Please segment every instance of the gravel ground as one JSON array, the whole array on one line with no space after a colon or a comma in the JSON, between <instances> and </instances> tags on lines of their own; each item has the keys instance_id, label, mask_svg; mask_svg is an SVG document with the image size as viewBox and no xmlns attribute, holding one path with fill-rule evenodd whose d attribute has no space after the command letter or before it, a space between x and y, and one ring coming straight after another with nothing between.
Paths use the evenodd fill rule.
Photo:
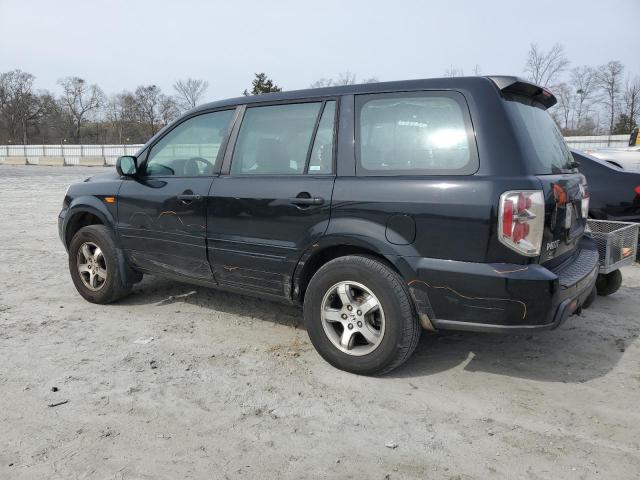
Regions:
<instances>
[{"instance_id":1,"label":"gravel ground","mask_svg":"<svg viewBox=\"0 0 640 480\"><path fill-rule=\"evenodd\" d=\"M638 302L640 267L626 267L622 290L608 298L599 297L593 307L555 331L519 336L460 333L422 336L416 354L402 367L382 378L359 377L333 369L315 353L301 324L301 311L289 306L147 277L128 299L109 306L91 305L76 294L67 269L66 254L57 236L57 214L67 185L103 169L0 166L0 479L17 479L348 478L511 479L637 479L640 475L640 362Z\"/></svg>"}]
</instances>

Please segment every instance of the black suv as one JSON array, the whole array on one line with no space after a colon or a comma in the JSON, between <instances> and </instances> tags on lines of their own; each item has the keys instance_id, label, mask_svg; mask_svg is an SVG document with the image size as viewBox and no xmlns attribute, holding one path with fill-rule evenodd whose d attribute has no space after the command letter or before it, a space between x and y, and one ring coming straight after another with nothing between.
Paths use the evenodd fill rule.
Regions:
<instances>
[{"instance_id":1,"label":"black suv","mask_svg":"<svg viewBox=\"0 0 640 480\"><path fill-rule=\"evenodd\" d=\"M546 110L557 101L549 91L515 77L475 77L419 80L346 86L245 97L211 103L191 111L153 137L134 157L120 157L114 173L94 176L69 188L59 218L60 236L69 253L70 274L79 293L90 302L108 303L124 296L144 273L303 305L307 331L318 352L335 367L362 374L383 373L403 363L415 348L422 328L509 332L553 328L592 300L599 256L592 240L584 235L588 208L588 188L558 130Z\"/></svg>"}]
</instances>

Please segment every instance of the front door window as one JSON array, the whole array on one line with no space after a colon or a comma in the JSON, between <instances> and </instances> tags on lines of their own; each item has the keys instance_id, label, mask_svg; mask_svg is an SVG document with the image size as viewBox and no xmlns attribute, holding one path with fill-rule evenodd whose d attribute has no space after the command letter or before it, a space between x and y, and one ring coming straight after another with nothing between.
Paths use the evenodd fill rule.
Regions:
<instances>
[{"instance_id":1,"label":"front door window","mask_svg":"<svg viewBox=\"0 0 640 480\"><path fill-rule=\"evenodd\" d=\"M149 154L146 167L146 176L177 176L186 177L211 176L214 172L219 150L233 115L233 110L226 110L217 112L202 114L185 121L176 127L153 146Z\"/></svg>"}]
</instances>

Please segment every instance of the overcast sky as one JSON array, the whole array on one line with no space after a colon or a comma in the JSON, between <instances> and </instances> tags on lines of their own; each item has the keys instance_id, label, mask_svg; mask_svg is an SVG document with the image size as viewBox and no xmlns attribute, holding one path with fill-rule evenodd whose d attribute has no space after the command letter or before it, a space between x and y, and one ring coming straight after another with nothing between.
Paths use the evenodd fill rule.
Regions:
<instances>
[{"instance_id":1,"label":"overcast sky","mask_svg":"<svg viewBox=\"0 0 640 480\"><path fill-rule=\"evenodd\" d=\"M628 74L640 75L640 0L544 0L522 1L473 0L419 1L387 0L245 1L145 0L77 1L55 0L0 0L0 72L18 68L36 75L36 87L57 90L56 79L74 74L99 85L109 94L144 84L156 84L169 93L175 79L190 77L206 79L210 84L208 100L237 96L249 85L254 72L265 71L283 89L305 88L318 79L349 70L362 78L377 76L381 81L440 76L452 65L470 75L477 64L482 74L522 74L529 45L534 41L547 50L556 41L564 45L572 66L586 64L595 66L614 59L622 61Z\"/></svg>"}]
</instances>

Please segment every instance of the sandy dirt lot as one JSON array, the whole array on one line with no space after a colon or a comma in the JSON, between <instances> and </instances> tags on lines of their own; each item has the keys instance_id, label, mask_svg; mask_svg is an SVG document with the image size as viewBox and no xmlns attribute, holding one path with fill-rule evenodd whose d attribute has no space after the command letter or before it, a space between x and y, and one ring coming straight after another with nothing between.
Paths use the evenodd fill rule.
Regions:
<instances>
[{"instance_id":1,"label":"sandy dirt lot","mask_svg":"<svg viewBox=\"0 0 640 480\"><path fill-rule=\"evenodd\" d=\"M489 479L636 479L640 477L640 312L640 267L625 268L623 289L609 298L599 297L592 308L555 331L518 336L460 333L422 336L417 352L403 367L382 378L359 377L333 369L315 353L301 324L301 313L297 308L147 277L126 300L108 306L90 305L76 293L68 275L66 253L57 236L57 216L66 186L102 169L0 166L0 479L365 478Z\"/></svg>"}]
</instances>

